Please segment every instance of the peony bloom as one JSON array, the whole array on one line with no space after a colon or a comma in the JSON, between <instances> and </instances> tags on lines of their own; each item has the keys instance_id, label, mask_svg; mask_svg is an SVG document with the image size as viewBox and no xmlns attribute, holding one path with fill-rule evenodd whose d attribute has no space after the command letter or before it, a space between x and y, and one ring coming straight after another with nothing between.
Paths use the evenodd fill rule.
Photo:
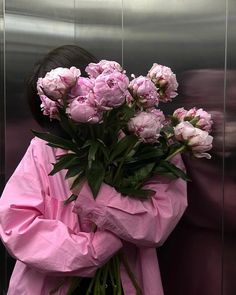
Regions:
<instances>
[{"instance_id":1,"label":"peony bloom","mask_svg":"<svg viewBox=\"0 0 236 295\"><path fill-rule=\"evenodd\" d=\"M195 107L188 110L183 109L185 108L180 108L176 110L173 114L173 117L177 118L180 122L183 121L190 121L194 126L199 128L205 131L210 132L211 132L213 122L210 114L203 110L202 108L198 109Z\"/></svg>"},{"instance_id":2,"label":"peony bloom","mask_svg":"<svg viewBox=\"0 0 236 295\"><path fill-rule=\"evenodd\" d=\"M40 95L41 102L42 102L40 106L42 111L43 111L43 114L48 116L52 119L58 119L58 103L54 101L53 101L46 96L44 95Z\"/></svg>"},{"instance_id":3,"label":"peony bloom","mask_svg":"<svg viewBox=\"0 0 236 295\"><path fill-rule=\"evenodd\" d=\"M71 88L71 90L68 97L75 98L79 96L86 96L89 92L93 92L94 83L94 79L84 78L86 77L80 77L77 81L75 85Z\"/></svg>"},{"instance_id":4,"label":"peony bloom","mask_svg":"<svg viewBox=\"0 0 236 295\"><path fill-rule=\"evenodd\" d=\"M72 101L67 108L66 113L68 113L71 118L76 122L81 123L97 123L101 122L103 114L103 112L102 111L97 109L94 102L94 97L93 93L89 93L88 95L84 96L79 96L76 98L72 100Z\"/></svg>"},{"instance_id":5,"label":"peony bloom","mask_svg":"<svg viewBox=\"0 0 236 295\"><path fill-rule=\"evenodd\" d=\"M155 114L144 112L140 112L134 117L129 121L128 126L129 131L134 134L142 141L146 143L156 143L160 135L160 131L162 127L162 125L158 118L157 118Z\"/></svg>"},{"instance_id":6,"label":"peony bloom","mask_svg":"<svg viewBox=\"0 0 236 295\"><path fill-rule=\"evenodd\" d=\"M192 151L194 156L198 158L202 158L204 157L208 159L212 158L209 154L205 152L208 151L212 148L212 145L213 137L208 134L209 133L205 131L195 127L189 122L185 121L184 121L180 123L175 127L174 128L175 138L179 141L181 141L185 143L191 150Z\"/></svg>"},{"instance_id":7,"label":"peony bloom","mask_svg":"<svg viewBox=\"0 0 236 295\"><path fill-rule=\"evenodd\" d=\"M81 73L79 69L72 67L70 69L66 68L59 67L48 72L44 78L39 78L37 84L37 88L39 96L41 95L45 95L49 98L53 100L56 100L61 99L68 89L72 87L76 82Z\"/></svg>"},{"instance_id":8,"label":"peony bloom","mask_svg":"<svg viewBox=\"0 0 236 295\"><path fill-rule=\"evenodd\" d=\"M170 68L165 66L154 63L152 67L149 71L147 77L151 79L158 89L160 97L160 101L165 102L173 100L171 99L177 96L177 92L178 84L176 79L176 75L172 72Z\"/></svg>"},{"instance_id":9,"label":"peony bloom","mask_svg":"<svg viewBox=\"0 0 236 295\"><path fill-rule=\"evenodd\" d=\"M173 117L177 118L179 122L185 121L184 120L184 119L186 116L187 110L186 110L182 107L183 108L179 108L174 111L173 116Z\"/></svg>"},{"instance_id":10,"label":"peony bloom","mask_svg":"<svg viewBox=\"0 0 236 295\"><path fill-rule=\"evenodd\" d=\"M161 123L163 124L166 120L164 113L159 109L154 108L150 110L150 113L154 114Z\"/></svg>"},{"instance_id":11,"label":"peony bloom","mask_svg":"<svg viewBox=\"0 0 236 295\"><path fill-rule=\"evenodd\" d=\"M212 119L211 114L208 113L201 108L199 109L197 109L196 112L195 117L200 119L198 121L196 124L196 128L197 127L208 132L211 132L213 123Z\"/></svg>"},{"instance_id":12,"label":"peony bloom","mask_svg":"<svg viewBox=\"0 0 236 295\"><path fill-rule=\"evenodd\" d=\"M102 74L98 76L95 80L94 92L96 105L100 108L104 110L109 110L109 109L118 107L124 103L126 98L129 81L127 76L119 72L112 72L114 73L106 74Z\"/></svg>"},{"instance_id":13,"label":"peony bloom","mask_svg":"<svg viewBox=\"0 0 236 295\"><path fill-rule=\"evenodd\" d=\"M95 78L99 76L100 74L105 73L111 73L115 71L122 72L123 72L123 70L120 64L114 61L102 60L98 63L91 63L87 66L85 70L88 74L90 78Z\"/></svg>"},{"instance_id":14,"label":"peony bloom","mask_svg":"<svg viewBox=\"0 0 236 295\"><path fill-rule=\"evenodd\" d=\"M128 106L131 107L132 106L134 102L134 98L133 97L128 90L126 93L125 99Z\"/></svg>"},{"instance_id":15,"label":"peony bloom","mask_svg":"<svg viewBox=\"0 0 236 295\"><path fill-rule=\"evenodd\" d=\"M157 91L157 89L153 82L148 78L143 76L139 76L131 81L129 85L129 88L136 99L140 105L146 108L157 106L159 101L159 95Z\"/></svg>"}]
</instances>

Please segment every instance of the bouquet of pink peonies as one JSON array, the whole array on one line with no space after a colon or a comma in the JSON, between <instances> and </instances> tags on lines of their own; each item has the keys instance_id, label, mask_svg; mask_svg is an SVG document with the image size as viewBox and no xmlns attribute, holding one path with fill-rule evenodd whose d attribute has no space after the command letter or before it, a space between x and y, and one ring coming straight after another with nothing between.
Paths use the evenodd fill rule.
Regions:
<instances>
[{"instance_id":1,"label":"bouquet of pink peonies","mask_svg":"<svg viewBox=\"0 0 236 295\"><path fill-rule=\"evenodd\" d=\"M87 66L86 71L89 77L81 77L80 70L74 67L68 68L57 68L47 73L45 77L39 78L37 85L38 93L42 102L41 106L43 114L59 121L62 128L67 134L66 138L47 133L32 131L35 135L46 141L49 146L63 149L69 151L63 155L59 156L50 175L54 174L63 169L67 169L65 179L73 179L71 191L87 180L95 199L103 182L112 186L124 196L143 200L151 197L154 192L143 188L146 181L157 174L166 175L170 177L180 177L188 181L186 173L177 167L169 160L179 153L187 152L198 158L211 158L207 152L212 148L213 137L209 135L212 125L211 115L202 109L193 108L189 110L182 108L177 109L173 114L166 117L158 107L160 101L167 102L176 97L178 84L175 76L170 68L155 63L146 76L132 77L131 82L118 62L102 60L98 63L92 63ZM119 294L117 286L120 286L120 279L118 275L119 261L122 260L138 294L142 293L124 258L122 255L115 257L98 271L91 283L88 293L94 290L94 294L105 294L105 287L104 278L109 276L114 286L114 294ZM64 203L72 202L78 196L73 193Z\"/></svg>"}]
</instances>

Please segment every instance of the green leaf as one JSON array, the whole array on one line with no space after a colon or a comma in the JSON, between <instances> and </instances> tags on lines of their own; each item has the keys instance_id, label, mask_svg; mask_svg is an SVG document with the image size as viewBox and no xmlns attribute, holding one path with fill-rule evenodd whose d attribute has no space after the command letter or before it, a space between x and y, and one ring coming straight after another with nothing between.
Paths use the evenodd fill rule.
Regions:
<instances>
[{"instance_id":1,"label":"green leaf","mask_svg":"<svg viewBox=\"0 0 236 295\"><path fill-rule=\"evenodd\" d=\"M68 154L66 155L58 160L59 161L52 165L54 165L54 167L50 173L48 174L51 176L63 169L70 168L68 167L73 166L77 164L78 164L79 167L79 161L78 157L74 154Z\"/></svg>"},{"instance_id":2,"label":"green leaf","mask_svg":"<svg viewBox=\"0 0 236 295\"><path fill-rule=\"evenodd\" d=\"M110 162L113 161L116 157L121 155L122 153L126 153L128 149L130 149L138 142L138 138L137 137L132 135L127 135L129 136L126 136L119 141L117 143L110 155Z\"/></svg>"},{"instance_id":3,"label":"green leaf","mask_svg":"<svg viewBox=\"0 0 236 295\"><path fill-rule=\"evenodd\" d=\"M65 179L69 179L68 178L76 176L78 174L80 174L84 169L85 171L84 167L83 167L76 165L75 166L69 167L67 172L65 176Z\"/></svg>"},{"instance_id":4,"label":"green leaf","mask_svg":"<svg viewBox=\"0 0 236 295\"><path fill-rule=\"evenodd\" d=\"M167 169L165 170L170 172L174 175L179 178L181 178L186 181L190 181L191 180L184 171L183 171L170 162L168 161L163 161L165 160L161 161L159 165L162 167L166 168L164 169Z\"/></svg>"},{"instance_id":5,"label":"green leaf","mask_svg":"<svg viewBox=\"0 0 236 295\"><path fill-rule=\"evenodd\" d=\"M152 171L155 165L155 162L153 162L145 165L141 168L137 170L135 170L134 174L131 175L127 178L123 179L123 183L125 183L125 186L140 187L141 187L146 180L152 175Z\"/></svg>"},{"instance_id":6,"label":"green leaf","mask_svg":"<svg viewBox=\"0 0 236 295\"><path fill-rule=\"evenodd\" d=\"M168 154L170 155L174 153L176 151L183 146L183 143L177 142L174 143L169 146L169 149Z\"/></svg>"},{"instance_id":7,"label":"green leaf","mask_svg":"<svg viewBox=\"0 0 236 295\"><path fill-rule=\"evenodd\" d=\"M39 132L32 130L33 134L37 137L48 142L48 145L55 147L60 148L67 150L71 150L72 151L77 152L77 149L78 150L76 146L71 140L67 140L61 137L45 132Z\"/></svg>"},{"instance_id":8,"label":"green leaf","mask_svg":"<svg viewBox=\"0 0 236 295\"><path fill-rule=\"evenodd\" d=\"M76 127L73 123L68 117L65 113L63 109L59 109L59 112L60 124L63 129L70 137L76 139L74 140L78 141L78 135L77 137Z\"/></svg>"},{"instance_id":9,"label":"green leaf","mask_svg":"<svg viewBox=\"0 0 236 295\"><path fill-rule=\"evenodd\" d=\"M175 126L180 123L180 120L176 117L172 116L168 116L171 118L171 123L174 127Z\"/></svg>"},{"instance_id":10,"label":"green leaf","mask_svg":"<svg viewBox=\"0 0 236 295\"><path fill-rule=\"evenodd\" d=\"M95 161L95 157L99 146L97 142L96 141L92 141L94 142L90 145L88 156L88 164L89 170L91 166L93 161Z\"/></svg>"},{"instance_id":11,"label":"green leaf","mask_svg":"<svg viewBox=\"0 0 236 295\"><path fill-rule=\"evenodd\" d=\"M149 146L141 152L140 153L136 153L130 160L128 160L129 163L138 162L149 159L154 159L162 157L164 154L163 150L162 149L150 146Z\"/></svg>"},{"instance_id":12,"label":"green leaf","mask_svg":"<svg viewBox=\"0 0 236 295\"><path fill-rule=\"evenodd\" d=\"M165 134L167 138L169 138L174 135L174 129L172 125L168 125L164 126L161 130Z\"/></svg>"},{"instance_id":13,"label":"green leaf","mask_svg":"<svg viewBox=\"0 0 236 295\"><path fill-rule=\"evenodd\" d=\"M93 194L93 195L95 199L100 189L100 187L104 179L105 175L105 170L101 162L97 161L93 161L90 169L88 169L86 175L88 182L89 185Z\"/></svg>"},{"instance_id":14,"label":"green leaf","mask_svg":"<svg viewBox=\"0 0 236 295\"><path fill-rule=\"evenodd\" d=\"M86 140L85 143L81 146L81 150L82 149L86 148L92 145L93 141L94 140L88 139L90 140Z\"/></svg>"},{"instance_id":15,"label":"green leaf","mask_svg":"<svg viewBox=\"0 0 236 295\"><path fill-rule=\"evenodd\" d=\"M155 174L164 176L175 179L176 178L178 178L178 176L174 175L174 174L164 167L160 166L159 166L155 167L155 168L153 172Z\"/></svg>"},{"instance_id":16,"label":"green leaf","mask_svg":"<svg viewBox=\"0 0 236 295\"><path fill-rule=\"evenodd\" d=\"M78 196L74 194L71 195L71 196L64 201L64 205L66 205L77 199Z\"/></svg>"},{"instance_id":17,"label":"green leaf","mask_svg":"<svg viewBox=\"0 0 236 295\"><path fill-rule=\"evenodd\" d=\"M71 190L84 181L85 177L85 176L84 172L83 172L79 174L74 181L71 187L70 188Z\"/></svg>"},{"instance_id":18,"label":"green leaf","mask_svg":"<svg viewBox=\"0 0 236 295\"><path fill-rule=\"evenodd\" d=\"M98 142L99 148L102 152L106 161L110 160L109 159L109 156L108 149L104 143L98 139L97 138Z\"/></svg>"}]
</instances>

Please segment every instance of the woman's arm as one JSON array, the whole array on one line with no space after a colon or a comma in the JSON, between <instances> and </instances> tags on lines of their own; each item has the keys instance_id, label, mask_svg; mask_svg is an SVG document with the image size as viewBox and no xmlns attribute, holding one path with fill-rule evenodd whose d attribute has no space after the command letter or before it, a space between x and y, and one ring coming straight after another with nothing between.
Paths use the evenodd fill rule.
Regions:
<instances>
[{"instance_id":1,"label":"woman's arm","mask_svg":"<svg viewBox=\"0 0 236 295\"><path fill-rule=\"evenodd\" d=\"M31 144L26 154L6 186L0 201L0 236L7 249L17 259L41 272L49 273L51 275L66 275L89 276L93 275L97 268L106 262L117 251L122 247L121 241L114 234L107 231L97 231L96 233L74 232L60 220L46 219L44 215L45 209L45 204L44 200L47 189L45 180L47 176L41 166L42 164L37 162L37 155L34 154L35 144Z\"/></svg>"},{"instance_id":2,"label":"woman's arm","mask_svg":"<svg viewBox=\"0 0 236 295\"><path fill-rule=\"evenodd\" d=\"M95 202L87 183L83 187L77 199L73 210L83 219L88 219L97 224L98 228L108 230L125 240L134 243L139 246L147 246L154 247L162 244L176 225L181 217L187 205L187 200L186 183L181 179L176 179L172 180L162 177L155 177L144 186L157 192L150 200L142 201L123 196L112 187L106 184L103 184ZM183 168L182 160L179 156L174 163Z\"/></svg>"}]
</instances>

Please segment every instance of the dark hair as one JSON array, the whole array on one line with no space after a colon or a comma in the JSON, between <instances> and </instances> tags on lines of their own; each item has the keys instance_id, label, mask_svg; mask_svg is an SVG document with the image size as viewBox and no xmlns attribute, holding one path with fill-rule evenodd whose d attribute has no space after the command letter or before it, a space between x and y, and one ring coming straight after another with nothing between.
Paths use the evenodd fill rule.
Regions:
<instances>
[{"instance_id":1,"label":"dark hair","mask_svg":"<svg viewBox=\"0 0 236 295\"><path fill-rule=\"evenodd\" d=\"M82 76L87 76L85 69L87 65L91 62L97 62L97 59L90 53L84 49L78 46L74 45L65 45L55 49L51 51L40 61L35 64L32 74L27 81L27 90L26 94L29 107L34 118L39 124L40 126L49 131L55 133L61 133L60 127L58 121L49 119L49 117L44 115L43 114L40 108L41 101L38 95L36 86L38 78L45 76L47 72L58 67L62 67L69 68L74 66L80 69Z\"/></svg>"}]
</instances>

